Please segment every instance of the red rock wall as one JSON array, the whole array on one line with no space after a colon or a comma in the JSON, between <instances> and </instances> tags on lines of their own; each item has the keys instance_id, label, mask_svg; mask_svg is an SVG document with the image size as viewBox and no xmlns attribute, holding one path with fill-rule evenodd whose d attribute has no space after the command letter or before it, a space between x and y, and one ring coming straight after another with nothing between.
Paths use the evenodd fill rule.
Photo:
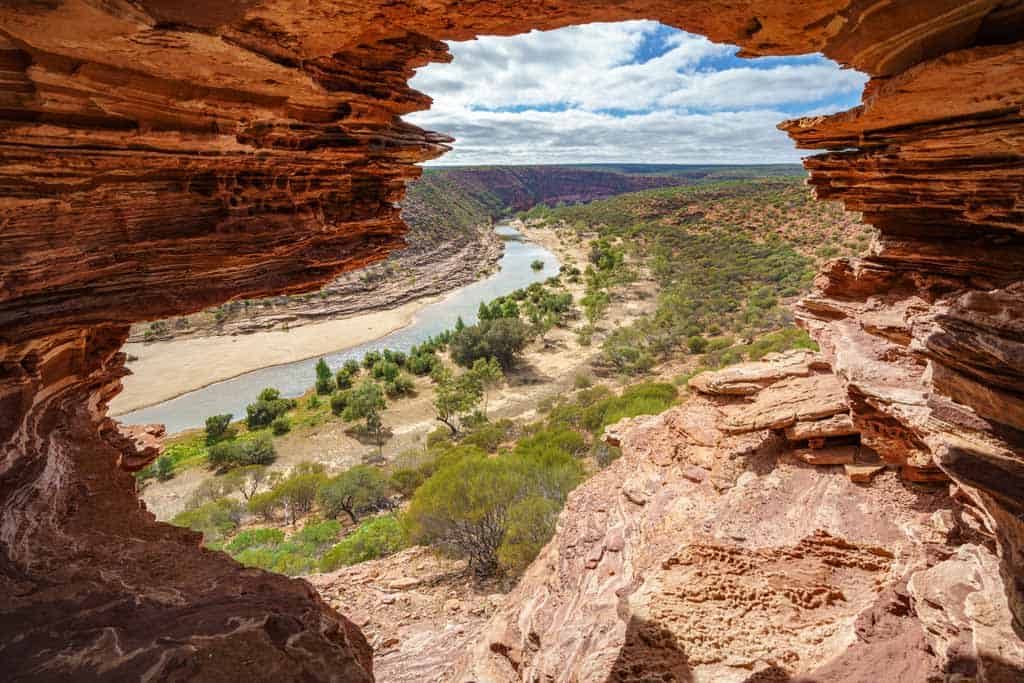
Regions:
<instances>
[{"instance_id":1,"label":"red rock wall","mask_svg":"<svg viewBox=\"0 0 1024 683\"><path fill-rule=\"evenodd\" d=\"M1018 581L1024 567L1021 376L1021 201L1022 3L1016 0L807 0L611 0L382 2L251 0L198 3L144 0L22 2L0 2L0 498L0 580L9 599L0 609L0 667L20 678L176 676L215 679L229 668L234 678L369 677L369 652L357 631L296 582L245 570L200 549L194 535L157 525L141 507L121 466L137 468L146 457L112 448L105 411L124 371L119 349L130 323L193 311L233 298L306 291L401 246L403 229L395 204L419 162L443 153L447 139L403 123L397 117L430 104L406 84L415 67L448 58L442 41L596 21L651 18L742 46L747 55L819 52L873 75L863 108L845 115L788 124L787 130L805 147L838 151L808 161L820 193L844 200L883 231L877 254L861 262L833 264L822 274L820 295L806 301L804 318L836 360L863 432L876 429L881 450L927 469L933 461L974 490L1001 527L1004 569ZM1016 584L1016 613L1024 612Z\"/></svg>"}]
</instances>

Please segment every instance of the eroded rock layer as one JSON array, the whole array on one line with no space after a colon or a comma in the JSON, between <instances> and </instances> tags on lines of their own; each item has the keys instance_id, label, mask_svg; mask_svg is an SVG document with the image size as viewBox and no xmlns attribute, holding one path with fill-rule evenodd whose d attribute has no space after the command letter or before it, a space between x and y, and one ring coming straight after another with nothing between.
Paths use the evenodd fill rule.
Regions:
<instances>
[{"instance_id":1,"label":"eroded rock layer","mask_svg":"<svg viewBox=\"0 0 1024 683\"><path fill-rule=\"evenodd\" d=\"M153 455L116 435L104 413L125 369L118 350L132 322L176 315L235 298L308 291L342 272L380 259L403 243L397 204L417 162L442 154L447 138L405 124L397 117L430 104L406 84L416 66L448 58L442 40L632 18L654 19L741 46L745 55L821 53L871 74L863 106L847 114L792 122L785 129L804 147L830 151L807 162L822 195L842 199L882 231L876 251L865 260L831 263L800 312L837 374L861 441L910 473L944 470L982 505L997 533L1001 565L1018 623L1024 612L1024 489L1022 381L1022 129L1024 4L1018 0L730 0L688 0L431 2L239 0L235 2L182 3L163 0L55 0L51 2L0 2L0 242L0 576L14 598L1 606L0 665L13 678L122 678L139 673L217 678L212 661L241 672L255 650L273 659L241 675L255 679L311 675L369 677L368 653L357 632L320 601L291 582L241 570L197 549L197 539L155 524L140 507L126 473ZM105 618L96 596L107 606L148 600L146 607ZM779 552L790 552L814 532L805 528L798 537L778 539ZM256 584L281 600L253 598ZM158 633L157 624L175 624L179 634Z\"/></svg>"},{"instance_id":2,"label":"eroded rock layer","mask_svg":"<svg viewBox=\"0 0 1024 683\"><path fill-rule=\"evenodd\" d=\"M781 420L767 428L756 419L771 403L778 414L794 415L793 379L840 383L813 353L797 352L693 379L706 392L659 416L628 419L608 429L607 437L620 444L624 456L571 494L554 538L498 610L453 679L460 681L683 681L691 683L748 683L768 681L1014 681L1024 674L1024 644L1015 633L989 522L981 507L944 485L909 482L896 465L878 464L874 450L859 444L826 442L809 449L790 442ZM741 427L737 415L751 416Z\"/></svg>"}]
</instances>

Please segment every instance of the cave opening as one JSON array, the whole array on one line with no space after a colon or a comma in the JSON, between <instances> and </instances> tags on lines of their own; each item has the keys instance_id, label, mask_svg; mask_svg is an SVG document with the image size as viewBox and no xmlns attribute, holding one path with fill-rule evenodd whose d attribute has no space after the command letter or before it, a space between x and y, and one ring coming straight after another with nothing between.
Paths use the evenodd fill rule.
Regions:
<instances>
[{"instance_id":1,"label":"cave opening","mask_svg":"<svg viewBox=\"0 0 1024 683\"><path fill-rule=\"evenodd\" d=\"M299 582L244 569L200 547L195 533L158 524L140 507L130 472L155 456L145 438L127 438L107 416L107 404L120 388L130 323L182 314L232 299L311 291L341 272L376 262L402 243L404 229L395 205L418 162L443 154L448 140L399 121L428 103L405 84L415 68L446 56L442 40L650 16L742 47L745 55L791 55L818 52L870 75L865 105L840 116L804 118L784 126L802 147L828 151L806 162L819 197L842 200L883 232L884 249L868 262L845 262L826 269L801 315L856 392L858 418L879 427L878 434L949 474L987 515L995 535L1010 611L1021 617L1021 376L1019 319L1022 298L1020 84L1020 2L810 3L624 3L615 7L531 3L502 11L453 3L417 9L372 2L378 13L322 2L301 13L276 1L206 10L144 0L129 7L72 2L0 10L0 69L11 87L4 96L0 196L5 228L0 295L0 442L3 452L0 578L10 599L1 612L0 662L19 680L77 678L320 679L372 680L371 650L357 627ZM526 100L463 108L502 122L575 108L599 118L626 119L642 110L590 109L581 93L572 103ZM628 631L647 644L651 630L631 621ZM453 130L472 140L471 123L453 118ZM303 182L282 185L275 180L289 174ZM607 140L608 125L591 134ZM570 144L570 134L547 139Z\"/></svg>"}]
</instances>

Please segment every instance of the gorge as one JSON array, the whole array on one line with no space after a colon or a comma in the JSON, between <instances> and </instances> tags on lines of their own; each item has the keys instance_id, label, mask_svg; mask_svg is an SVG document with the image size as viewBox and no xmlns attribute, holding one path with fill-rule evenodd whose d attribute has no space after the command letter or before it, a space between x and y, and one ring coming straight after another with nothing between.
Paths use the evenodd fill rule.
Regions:
<instances>
[{"instance_id":1,"label":"gorge","mask_svg":"<svg viewBox=\"0 0 1024 683\"><path fill-rule=\"evenodd\" d=\"M564 582L548 605L522 598L503 607L470 661L457 662L469 680L559 673L560 653L591 654L582 643L604 648L595 670L576 669L582 680L688 679L678 653L702 656L736 635L711 627L702 646L674 643L668 611L700 600L701 572L793 562L801 576L823 576L838 567L849 576L851 603L874 630L857 643L830 642L837 659L790 672L781 664L806 661L813 633L771 670L745 679L878 680L853 669L865 646L883 641L891 619L913 616L942 628L948 614L965 617L971 633L939 655L953 662L946 674L1013 681L1024 614L1024 208L1020 205L1024 180L1024 3L1014 0L818 0L797 4L775 0L467 3L240 2L186 6L160 0L0 3L0 77L3 81L0 195L4 250L0 256L0 580L8 599L0 610L0 665L14 680L374 680L371 649L359 628L305 583L241 566L199 546L199 534L155 522L138 500L132 475L157 455L106 415L125 373L124 344L134 323L184 315L227 301L313 291L340 274L381 260L404 243L398 203L419 162L442 155L449 140L398 118L431 103L406 85L415 67L447 58L443 41L642 16L741 46L744 56L819 53L871 75L861 105L848 112L780 124L802 149L824 151L805 162L818 197L840 200L881 233L867 256L828 261L795 312L822 350L800 373L828 376L861 441L908 479L950 478L958 502L992 538L993 555L954 558L978 573L971 589L954 586L911 605L897 581L889 604L865 588L894 562L866 541L818 533L804 519L792 535L698 543L659 550L652 541L667 528L654 512L691 491L693 458L748 452L743 438L674 411L623 429L624 457L580 492L563 514L562 531L527 573L543 582L571 562L617 571L614 556L640 557L655 579L621 601L602 605L593 622L561 620L561 607L587 595ZM930 504L838 482L852 506L831 519L837 529L853 518L899 520L912 541ZM759 596L770 606L803 585L731 586L740 600ZM808 483L786 470L775 483L795 495ZM774 371L736 394L753 395L782 380ZM896 659L917 647L900 638L883 656ZM754 506L733 513L770 520L776 511ZM809 506L835 501L812 484ZM599 488L623 476L622 495ZM977 653L982 642L994 643L995 657ZM803 633L807 625L797 614L788 626ZM751 636L737 660L758 650ZM570 642L551 645L561 625ZM682 599L659 604L659 591Z\"/></svg>"}]
</instances>

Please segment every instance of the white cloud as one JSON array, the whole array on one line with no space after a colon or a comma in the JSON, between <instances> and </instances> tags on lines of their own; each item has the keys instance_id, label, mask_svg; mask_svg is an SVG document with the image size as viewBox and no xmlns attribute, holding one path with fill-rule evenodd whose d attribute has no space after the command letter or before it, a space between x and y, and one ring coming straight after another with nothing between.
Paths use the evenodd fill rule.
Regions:
<instances>
[{"instance_id":1,"label":"white cloud","mask_svg":"<svg viewBox=\"0 0 1024 683\"><path fill-rule=\"evenodd\" d=\"M593 24L511 37L484 37L477 40L450 44L454 59L450 64L434 64L420 70L410 84L435 98L433 109L406 117L411 123L456 137L455 149L436 164L612 162L725 163L795 161L800 157L784 134L776 130L774 124L799 112L794 107L825 109L836 95L856 96L865 80L861 74L842 70L824 59L737 66L731 56L736 48L714 44L702 37L665 29L653 21L637 21L612 24ZM651 40L661 43L651 57Z\"/></svg>"}]
</instances>

